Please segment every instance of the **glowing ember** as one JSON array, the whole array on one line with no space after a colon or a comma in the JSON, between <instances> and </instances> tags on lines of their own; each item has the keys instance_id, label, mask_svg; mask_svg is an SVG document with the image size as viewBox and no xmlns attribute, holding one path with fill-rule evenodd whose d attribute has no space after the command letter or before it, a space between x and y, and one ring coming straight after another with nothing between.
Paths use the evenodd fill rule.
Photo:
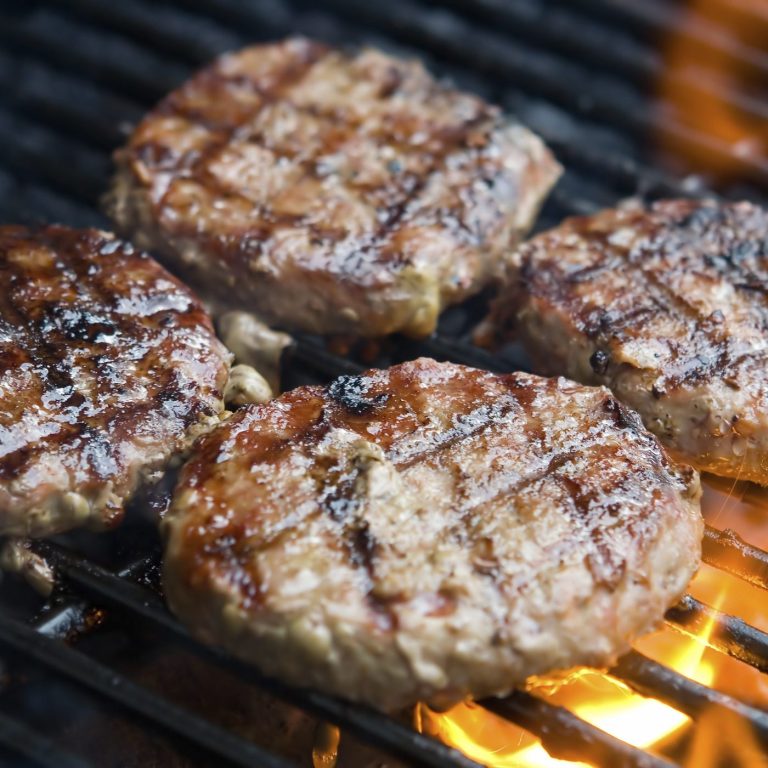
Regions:
<instances>
[{"instance_id":1,"label":"glowing ember","mask_svg":"<svg viewBox=\"0 0 768 768\"><path fill-rule=\"evenodd\" d=\"M337 765L340 739L340 731L336 726L326 723L319 723L315 733L315 740L312 753L312 760L313 768L333 768Z\"/></svg>"},{"instance_id":2,"label":"glowing ember","mask_svg":"<svg viewBox=\"0 0 768 768\"><path fill-rule=\"evenodd\" d=\"M529 681L529 691L554 704L566 707L582 718L612 735L639 748L660 748L662 744L682 735L691 722L687 716L658 701L635 694L618 681L603 673L586 669L575 672L564 679ZM543 768L587 765L551 758L535 737L470 701L443 713L435 712L420 704L415 713L416 727L457 748L476 761L492 768ZM709 622L694 639L667 628L641 639L635 646L638 650L704 685L715 685L726 692L733 686L739 689L740 698L748 698L758 703L768 701L768 689L757 670L706 648L713 626ZM731 484L719 487L709 483L703 502L704 515L712 526L736 528L747 540L758 545L768 543L768 518L765 501L751 486ZM768 613L763 615L764 599L756 599L754 588L715 569L704 567L691 586L692 594L716 608L737 613L748 621L758 624L768 624ZM742 721L711 723L706 712L687 749L686 766L713 765L717 755L739 754L745 766L743 760L748 752L759 756L759 747ZM705 754L711 755L705 763L692 761Z\"/></svg>"}]
</instances>

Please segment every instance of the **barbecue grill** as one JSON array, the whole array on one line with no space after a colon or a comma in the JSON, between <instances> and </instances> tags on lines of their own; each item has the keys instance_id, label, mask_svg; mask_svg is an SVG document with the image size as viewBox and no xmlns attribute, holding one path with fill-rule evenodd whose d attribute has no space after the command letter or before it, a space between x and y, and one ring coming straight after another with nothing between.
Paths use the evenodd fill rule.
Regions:
<instances>
[{"instance_id":1,"label":"barbecue grill","mask_svg":"<svg viewBox=\"0 0 768 768\"><path fill-rule=\"evenodd\" d=\"M676 35L766 74L768 56L709 26L685 24L682 7L671 0L456 0L441 3L419 0L360 3L355 0L187 0L55 1L12 0L0 4L0 222L52 222L109 227L97 205L111 172L110 154L146 109L214 55L250 43L300 33L342 44L365 42L422 59L433 70L507 107L543 137L567 168L537 224L543 229L574 213L588 213L628 196L714 195L690 167L662 164L649 148L680 140L729 164L734 181L718 186L719 195L763 201L768 189L768 160L758 152L735 152L730 144L690 126L653 97L665 63L657 41ZM290 767L311 762L309 751L296 763L271 744L224 725L187 699L171 696L145 670L188 657L209 686L221 677L265 701L286 701L285 712L304 711L307 723L332 723L342 731L342 757L347 738L378 750L378 764L468 768L479 764L409 724L317 692L293 689L191 639L165 607L158 588L159 540L150 519L137 507L122 528L102 536L76 534L33 545L57 570L57 587L45 601L12 577L0 583L0 766L70 768L104 765L86 744L105 723L94 714L107 712L109 728L129 724L186 765ZM397 338L372 351L369 344L342 356L317 338L300 335L284 366L286 387L360 371L366 363L386 364L422 354L496 371L526 366L514 348L493 356L471 345L468 337L484 306L482 298L447 312L436 335L419 343ZM536 735L553 756L608 766L670 766L670 758L635 748L593 726L565 708L523 691L482 705ZM768 711L692 680L634 650L610 672L635 691L661 701L697 720L707 711L741 721L768 755ZM691 635L710 623L709 647L768 673L768 634L689 595L667 613L667 624ZM768 554L728 530L706 528L704 562L762 589L768 589ZM693 80L690 86L762 119L765 110L758 100L734 92L719 80ZM132 737L123 746L122 765L142 765L142 742Z\"/></svg>"}]
</instances>

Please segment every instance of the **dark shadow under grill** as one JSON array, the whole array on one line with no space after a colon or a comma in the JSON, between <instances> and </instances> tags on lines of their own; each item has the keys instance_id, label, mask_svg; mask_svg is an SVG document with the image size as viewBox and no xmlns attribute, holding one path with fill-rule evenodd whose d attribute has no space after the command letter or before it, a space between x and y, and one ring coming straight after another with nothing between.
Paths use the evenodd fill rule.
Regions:
<instances>
[{"instance_id":1,"label":"dark shadow under grill","mask_svg":"<svg viewBox=\"0 0 768 768\"><path fill-rule=\"evenodd\" d=\"M355 0L267 0L244 3L239 0L120 0L60 0L48 3L0 4L0 222L58 221L74 225L109 226L97 209L111 170L110 151L124 139L128 128L152 103L217 52L298 32L342 43L365 41L421 57L434 69L516 112L551 145L568 170L540 217L539 227L551 226L566 215L590 212L629 195L712 195L697 178L679 178L654 166L647 153L648 136L677 135L733 159L730 148L682 126L655 104L650 92L663 64L651 40L680 27L680 14L671 2L630 3L619 0L451 0L445 3L411 0L360 3ZM199 756L201 765L286 766L295 764L136 682L112 662L109 651L90 644L104 619L123 628L135 625L172 648L180 648L305 711L414 766L472 766L476 763L402 722L316 692L299 691L259 675L255 670L196 643L168 612L155 588L158 555L156 535L148 522L139 520L106 537L113 570L97 564L108 560L82 535L34 546L56 567L62 585L47 604L21 596L18 583L6 582L0 590L0 653L11 679L5 699L0 675L0 766L38 765L62 768L96 765L56 739L23 702L23 688L57 680L110 704L117 716L133 719ZM614 766L663 766L671 763L611 737L566 710L523 692L483 705L537 735L553 755ZM760 744L768 751L768 713L688 679L635 651L622 658L611 673L639 692L669 704L695 719L711 707L746 721ZM768 671L768 634L687 595L667 616L669 626L693 634L707 622L715 622L709 645L764 672ZM401 340L386 346L380 364L421 354L491 369L511 369L525 364L514 352L501 359L470 346L467 337L478 307L447 312L438 335L419 343ZM735 534L708 528L704 545L704 561L763 589L768 588L768 554L740 540ZM319 340L301 336L285 371L289 383L320 382L362 367L330 352ZM768 184L768 162L756 157L736 159L746 183L720 193L763 201ZM768 61L725 40L704 40L766 73ZM759 116L761 106L741 98L740 105ZM723 88L715 82L702 82L700 89Z\"/></svg>"}]
</instances>

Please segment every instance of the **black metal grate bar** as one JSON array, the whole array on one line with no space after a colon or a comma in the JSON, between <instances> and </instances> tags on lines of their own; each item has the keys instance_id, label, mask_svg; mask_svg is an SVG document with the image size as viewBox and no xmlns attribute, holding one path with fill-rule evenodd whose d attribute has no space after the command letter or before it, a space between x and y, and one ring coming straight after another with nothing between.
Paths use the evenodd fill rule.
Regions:
<instances>
[{"instance_id":1,"label":"black metal grate bar","mask_svg":"<svg viewBox=\"0 0 768 768\"><path fill-rule=\"evenodd\" d=\"M59 11L41 8L30 12L28 16L14 16L0 13L0 40L9 50L26 57L40 57L67 72L78 74L95 83L105 85L124 98L134 98L142 103L157 100L182 80L188 70L171 59L163 57L129 41L123 36L110 34L75 21Z\"/></svg>"},{"instance_id":2,"label":"black metal grate bar","mask_svg":"<svg viewBox=\"0 0 768 768\"><path fill-rule=\"evenodd\" d=\"M210 17L185 17L185 25L195 32L194 38L183 40L181 36L165 35L163 27L156 24L156 5L137 0L123 3L119 15L109 13L94 0L59 0L61 6L75 9L90 22L95 22L111 31L118 29L142 42L153 41L165 56L179 56L186 63L205 60L208 54L243 42L242 34L216 26L211 30ZM563 141L542 126L536 126L557 151L564 153L569 161L578 164L586 161L588 167L598 166L617 175L625 182L637 182L636 174L645 175L647 186L680 194L686 191L680 183L654 169L644 168L625 157L615 156ZM265 7L225 2L223 10L195 0L184 0L183 4L203 8L224 18L231 24L243 23L258 29L258 34L284 34L295 27L280 21L280 14L270 14L270 3ZM128 92L139 91L146 97L157 88L156 78L143 67L127 67L121 50L107 61L113 78L111 87L119 89L129 82ZM64 61L64 65L86 77L101 79L103 67L100 46L89 56L89 36L98 36L98 30L90 30L88 38L81 29L84 44L77 61ZM14 34L21 39L48 37L46 19L34 20L18 25ZM204 46L198 42L202 37L211 39ZM48 52L43 45L39 52L45 56ZM62 65L57 57L53 57L53 64ZM57 18L47 20L49 25L57 22ZM120 25L122 21L129 21L126 28ZM613 94L609 93L606 97L609 101ZM23 48L26 56L30 49ZM130 45L138 44L132 39Z\"/></svg>"},{"instance_id":3,"label":"black metal grate bar","mask_svg":"<svg viewBox=\"0 0 768 768\"><path fill-rule=\"evenodd\" d=\"M739 578L759 588L768 589L768 553L747 543L734 531L729 529L719 530L710 526L706 526L703 544L703 558L704 562Z\"/></svg>"},{"instance_id":4,"label":"black metal grate bar","mask_svg":"<svg viewBox=\"0 0 768 768\"><path fill-rule=\"evenodd\" d=\"M56 545L45 542L37 542L34 548L52 562L59 573L74 583L87 594L102 602L125 609L171 635L200 656L220 666L235 670L240 678L247 680L295 705L361 736L395 755L408 760L414 765L435 768L451 765L461 768L477 768L477 764L450 748L410 729L365 707L350 704L318 692L300 690L259 674L256 670L235 660L223 653L196 643L185 629L168 611L160 598L145 588L124 579Z\"/></svg>"},{"instance_id":5,"label":"black metal grate bar","mask_svg":"<svg viewBox=\"0 0 768 768\"><path fill-rule=\"evenodd\" d=\"M585 12L630 24L634 28L642 27L656 35L666 35L673 34L691 39L700 45L712 51L724 54L746 67L764 75L768 73L768 56L764 50L745 44L719 27L698 16L687 17L681 5L660 0L645 0L641 3L630 0L565 0L581 7ZM742 7L746 12L747 8L745 3Z\"/></svg>"},{"instance_id":6,"label":"black metal grate bar","mask_svg":"<svg viewBox=\"0 0 768 768\"><path fill-rule=\"evenodd\" d=\"M748 722L752 731L763 747L768 747L768 713L687 678L672 670L635 651L631 651L620 659L616 665L609 670L610 674L623 681L638 693L661 701L695 719L705 712L710 710L726 712Z\"/></svg>"},{"instance_id":7,"label":"black metal grate bar","mask_svg":"<svg viewBox=\"0 0 768 768\"><path fill-rule=\"evenodd\" d=\"M672 607L666 614L666 621L671 626L702 642L701 636L703 631L711 627L711 632L706 644L710 647L727 654L764 672L768 672L768 634L748 624L739 618L720 611L686 594L676 606Z\"/></svg>"},{"instance_id":8,"label":"black metal grate bar","mask_svg":"<svg viewBox=\"0 0 768 768\"><path fill-rule=\"evenodd\" d=\"M628 31L598 23L572 8L558 8L533 0L450 0L446 3L430 2L434 5L446 5L457 11L466 23L476 23L479 19L486 26L496 29L501 25L507 36L520 42L535 40L537 47L543 47L555 53L575 56L579 62L595 63L602 69L617 70L640 85L652 84L662 77L674 79L693 92L711 96L741 113L759 119L768 118L768 110L764 102L725 84L718 78L708 78L666 71L662 53L658 48L640 42Z\"/></svg>"},{"instance_id":9,"label":"black metal grate bar","mask_svg":"<svg viewBox=\"0 0 768 768\"><path fill-rule=\"evenodd\" d=\"M673 764L663 759L629 745L578 718L566 708L553 705L526 692L518 691L503 699L487 699L480 702L485 708L535 734L553 757L565 760L581 761L588 760L596 765L609 765L613 768L671 768Z\"/></svg>"},{"instance_id":10,"label":"black metal grate bar","mask_svg":"<svg viewBox=\"0 0 768 768\"><path fill-rule=\"evenodd\" d=\"M266 768L297 768L295 764L272 755L248 741L234 736L229 732L166 701L155 694L134 684L108 667L54 639L48 637L22 623L7 619L0 626L0 644L27 658L145 718L154 725L160 725L172 733L180 735L210 753L245 768L256 765Z\"/></svg>"},{"instance_id":11,"label":"black metal grate bar","mask_svg":"<svg viewBox=\"0 0 768 768\"><path fill-rule=\"evenodd\" d=\"M4 714L0 714L0 742L9 750L20 756L32 761L43 768L94 768L86 762L68 752L39 732L19 722Z\"/></svg>"},{"instance_id":12,"label":"black metal grate bar","mask_svg":"<svg viewBox=\"0 0 768 768\"><path fill-rule=\"evenodd\" d=\"M81 203L94 203L103 189L103 181L108 169L108 159L89 150L80 144L68 140L43 127L13 113L0 106L0 158L13 172L36 176L43 183ZM41 156L39 149L42 144L48 146L52 156Z\"/></svg>"}]
</instances>

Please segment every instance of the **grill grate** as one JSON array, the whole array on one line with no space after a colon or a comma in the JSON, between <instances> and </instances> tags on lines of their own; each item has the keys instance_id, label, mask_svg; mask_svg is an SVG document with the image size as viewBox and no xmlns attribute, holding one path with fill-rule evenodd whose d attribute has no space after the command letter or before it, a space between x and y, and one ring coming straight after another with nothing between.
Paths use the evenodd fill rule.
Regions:
<instances>
[{"instance_id":1,"label":"grill grate","mask_svg":"<svg viewBox=\"0 0 768 768\"><path fill-rule=\"evenodd\" d=\"M449 0L441 5L431 0L391 0L386 5L343 0L266 0L243 3L238 0L126 0L109 6L98 0L55 0L0 14L0 220L107 225L96 204L110 172L109 154L146 108L214 54L250 42L300 32L339 42L366 41L418 56L461 83L514 110L546 139L569 169L545 208L539 226L549 226L571 213L587 213L627 195L711 195L696 178L677 178L651 165L643 150L649 136L674 135L734 161L730 148L686 128L652 101L652 82L664 66L650 39L674 30L688 34L760 71L768 69L767 57L707 28L683 29L677 5L661 0L640 4L616 0ZM416 766L477 766L472 760L400 722L319 693L295 690L192 640L148 585L157 564L155 532L146 523L134 542L124 530L107 537L130 550L121 570L107 570L78 539L34 545L57 567L64 593L44 606L20 606L0 590L0 608L10 615L0 625L0 648L10 667L65 680L197 749L217 765L288 766L293 764L139 685L105 659L63 642L89 627L94 605L149 627L171 643L308 712ZM609 765L659 768L671 763L612 738L565 709L522 692L483 705L537 735L552 755ZM768 713L691 680L633 651L610 672L636 690L668 703L695 718L711 706L746 721L762 745L768 747ZM768 634L687 595L667 616L669 626L689 634L712 621L711 647L768 672ZM84 768L90 764L33 728L24 712L8 712L0 689L0 764ZM469 318L458 309L449 313L436 336L418 343L403 340L387 353L399 359L420 354L505 371L525 365L513 350L505 357L492 356L468 344ZM768 589L768 554L741 540L734 532L706 529L704 561L758 587ZM361 370L359 364L332 354L318 339L300 336L289 365L288 377L318 381ZM751 186L722 192L765 200L768 189L768 162L759 157L735 159ZM766 108L738 92L724 94L753 116L764 117ZM717 91L722 86L704 81L695 87Z\"/></svg>"}]
</instances>

